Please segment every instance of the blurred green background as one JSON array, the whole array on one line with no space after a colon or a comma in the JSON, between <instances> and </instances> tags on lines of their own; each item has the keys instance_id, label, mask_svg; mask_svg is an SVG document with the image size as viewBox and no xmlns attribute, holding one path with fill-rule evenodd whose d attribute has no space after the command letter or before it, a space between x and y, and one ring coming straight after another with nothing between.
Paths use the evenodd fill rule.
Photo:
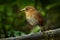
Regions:
<instances>
[{"instance_id":1,"label":"blurred green background","mask_svg":"<svg viewBox=\"0 0 60 40\"><path fill-rule=\"evenodd\" d=\"M60 0L0 0L0 38L12 37L25 35L30 33L31 29L32 29L28 23L27 22L25 18L25 14L22 12L20 12L20 9L24 8L26 6L30 5L35 7L38 11L42 13L43 16L46 21L44 22L48 25L50 25L51 24L55 26L53 28L50 26L52 29L57 26L60 27ZM37 28L33 30L39 29ZM50 24L47 23L50 22Z\"/></svg>"}]
</instances>

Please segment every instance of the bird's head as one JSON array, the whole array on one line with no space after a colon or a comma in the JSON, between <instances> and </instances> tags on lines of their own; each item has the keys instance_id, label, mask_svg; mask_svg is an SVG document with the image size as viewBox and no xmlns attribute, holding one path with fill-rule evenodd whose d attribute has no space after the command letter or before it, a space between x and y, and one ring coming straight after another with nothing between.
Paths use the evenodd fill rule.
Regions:
<instances>
[{"instance_id":1,"label":"bird's head","mask_svg":"<svg viewBox=\"0 0 60 40\"><path fill-rule=\"evenodd\" d=\"M36 11L36 9L32 6L26 6L26 7L20 10L21 11L22 11L26 13L30 13L34 11Z\"/></svg>"}]
</instances>

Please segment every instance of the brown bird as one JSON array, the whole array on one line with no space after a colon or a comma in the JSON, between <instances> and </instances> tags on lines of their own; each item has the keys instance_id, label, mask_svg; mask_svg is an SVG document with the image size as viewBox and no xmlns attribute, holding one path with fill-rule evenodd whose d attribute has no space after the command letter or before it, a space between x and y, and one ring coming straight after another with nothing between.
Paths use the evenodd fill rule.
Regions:
<instances>
[{"instance_id":1,"label":"brown bird","mask_svg":"<svg viewBox=\"0 0 60 40\"><path fill-rule=\"evenodd\" d=\"M43 17L42 17L41 13L40 13L32 6L27 6L21 10L19 11L24 11L26 15L26 19L29 24L33 26L40 25L38 26L43 26L44 25L43 21Z\"/></svg>"}]
</instances>

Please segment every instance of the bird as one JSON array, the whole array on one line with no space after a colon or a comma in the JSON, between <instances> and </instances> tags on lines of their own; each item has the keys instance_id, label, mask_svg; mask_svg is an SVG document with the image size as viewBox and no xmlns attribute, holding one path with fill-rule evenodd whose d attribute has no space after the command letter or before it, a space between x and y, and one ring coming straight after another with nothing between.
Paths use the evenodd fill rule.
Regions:
<instances>
[{"instance_id":1,"label":"bird","mask_svg":"<svg viewBox=\"0 0 60 40\"><path fill-rule=\"evenodd\" d=\"M40 27L44 26L44 24L43 17L41 13L38 12L40 11L37 11L35 7L31 6L27 6L25 7L19 11L23 11L25 13L27 22L28 22L30 25L35 26L39 25Z\"/></svg>"}]
</instances>

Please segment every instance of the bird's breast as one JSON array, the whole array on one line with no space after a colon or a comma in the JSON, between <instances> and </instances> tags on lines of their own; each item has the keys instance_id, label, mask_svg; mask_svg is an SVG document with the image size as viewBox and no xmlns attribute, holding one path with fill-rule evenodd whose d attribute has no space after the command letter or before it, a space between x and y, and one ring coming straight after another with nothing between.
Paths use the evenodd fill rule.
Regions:
<instances>
[{"instance_id":1,"label":"bird's breast","mask_svg":"<svg viewBox=\"0 0 60 40\"><path fill-rule=\"evenodd\" d=\"M39 21L34 18L34 15L30 14L26 14L26 20L33 26L37 24L38 22Z\"/></svg>"}]
</instances>

